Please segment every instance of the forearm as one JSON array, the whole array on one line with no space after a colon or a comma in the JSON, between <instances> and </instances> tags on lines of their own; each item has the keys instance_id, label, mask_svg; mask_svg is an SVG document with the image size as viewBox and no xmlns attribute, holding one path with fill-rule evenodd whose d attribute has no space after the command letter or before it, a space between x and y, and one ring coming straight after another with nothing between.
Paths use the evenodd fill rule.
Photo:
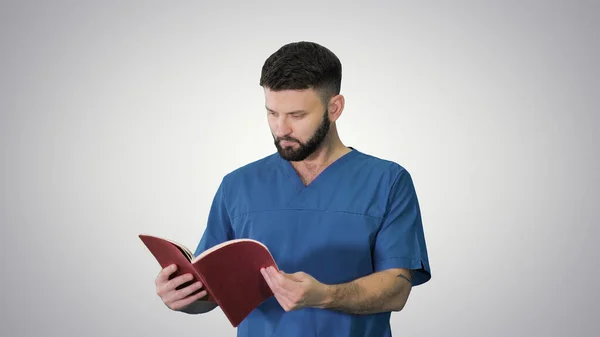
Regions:
<instances>
[{"instance_id":1,"label":"forearm","mask_svg":"<svg viewBox=\"0 0 600 337\"><path fill-rule=\"evenodd\" d=\"M406 302L411 289L410 274L396 270L390 270L375 273L355 280L347 283L327 286L326 298L322 308L346 312L353 314L372 314L376 313L402 310Z\"/></svg>"}]
</instances>

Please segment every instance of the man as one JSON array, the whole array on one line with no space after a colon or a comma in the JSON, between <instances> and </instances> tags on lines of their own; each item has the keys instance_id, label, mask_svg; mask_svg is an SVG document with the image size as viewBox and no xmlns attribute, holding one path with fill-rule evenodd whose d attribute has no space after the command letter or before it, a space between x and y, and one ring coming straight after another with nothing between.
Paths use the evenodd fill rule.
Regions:
<instances>
[{"instance_id":1,"label":"man","mask_svg":"<svg viewBox=\"0 0 600 337\"><path fill-rule=\"evenodd\" d=\"M297 42L283 46L265 61L259 83L264 89L268 120L277 152L231 172L224 177L217 191L210 210L207 227L196 250L196 255L219 243L236 238L252 238L266 244L282 272L260 270L275 295L255 310L238 326L238 336L391 336L389 320L391 313L403 309L413 286L427 282L431 276L417 196L409 172L398 164L371 156L343 144L338 135L336 123L344 108L344 97L340 95L341 79L341 63L330 50L315 43ZM168 280L175 269L168 267L161 271L156 281L158 294L169 308L192 314L203 313L214 309L215 305L201 299L207 295L200 282L176 291L178 286L190 280L184 276Z\"/></svg>"}]
</instances>

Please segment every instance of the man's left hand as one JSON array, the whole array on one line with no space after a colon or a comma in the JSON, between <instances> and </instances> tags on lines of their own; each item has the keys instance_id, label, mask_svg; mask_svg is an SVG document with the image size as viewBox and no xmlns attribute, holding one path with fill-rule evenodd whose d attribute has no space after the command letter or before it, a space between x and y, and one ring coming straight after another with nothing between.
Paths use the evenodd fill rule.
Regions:
<instances>
[{"instance_id":1,"label":"man's left hand","mask_svg":"<svg viewBox=\"0 0 600 337\"><path fill-rule=\"evenodd\" d=\"M288 274L282 271L278 271L272 267L261 269L262 275L273 292L276 299L285 311L289 311L309 307L322 307L326 301L328 296L328 286L318 281L309 274L302 272L297 272L292 274Z\"/></svg>"}]
</instances>

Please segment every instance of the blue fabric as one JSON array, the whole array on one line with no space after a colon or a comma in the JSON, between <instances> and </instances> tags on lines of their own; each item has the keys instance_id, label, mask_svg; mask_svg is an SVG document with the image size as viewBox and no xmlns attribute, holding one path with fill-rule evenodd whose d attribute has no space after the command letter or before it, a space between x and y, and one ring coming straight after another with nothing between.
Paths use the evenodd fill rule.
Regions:
<instances>
[{"instance_id":1,"label":"blue fabric","mask_svg":"<svg viewBox=\"0 0 600 337\"><path fill-rule=\"evenodd\" d=\"M372 156L353 149L325 169L315 180L305 187L289 162L274 154L244 166L226 175L220 185L211 208L206 229L197 248L195 255L223 241L238 238L251 238L261 241L270 249L280 269L289 273L304 271L323 283L334 284L346 282L389 268L408 268L413 270L413 287L427 282L431 276L418 201L410 174L399 164ZM389 312L371 315L354 315L326 310L310 308L287 312L282 309L273 296L255 310L238 328L238 336L296 337L327 336L363 336L378 337L390 336Z\"/></svg>"}]
</instances>

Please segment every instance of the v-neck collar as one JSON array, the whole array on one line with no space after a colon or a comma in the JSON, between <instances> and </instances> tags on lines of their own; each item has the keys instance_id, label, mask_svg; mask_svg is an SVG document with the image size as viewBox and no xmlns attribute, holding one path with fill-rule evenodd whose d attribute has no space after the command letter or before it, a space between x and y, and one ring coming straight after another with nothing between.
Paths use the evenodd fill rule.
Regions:
<instances>
[{"instance_id":1,"label":"v-neck collar","mask_svg":"<svg viewBox=\"0 0 600 337\"><path fill-rule=\"evenodd\" d=\"M281 166L284 172L290 180L294 188L299 192L312 187L321 180L324 179L323 177L333 170L347 161L359 153L354 147L349 146L350 151L334 161L330 164L318 175L307 185L305 186L300 177L290 162L284 159L277 155Z\"/></svg>"}]
</instances>

